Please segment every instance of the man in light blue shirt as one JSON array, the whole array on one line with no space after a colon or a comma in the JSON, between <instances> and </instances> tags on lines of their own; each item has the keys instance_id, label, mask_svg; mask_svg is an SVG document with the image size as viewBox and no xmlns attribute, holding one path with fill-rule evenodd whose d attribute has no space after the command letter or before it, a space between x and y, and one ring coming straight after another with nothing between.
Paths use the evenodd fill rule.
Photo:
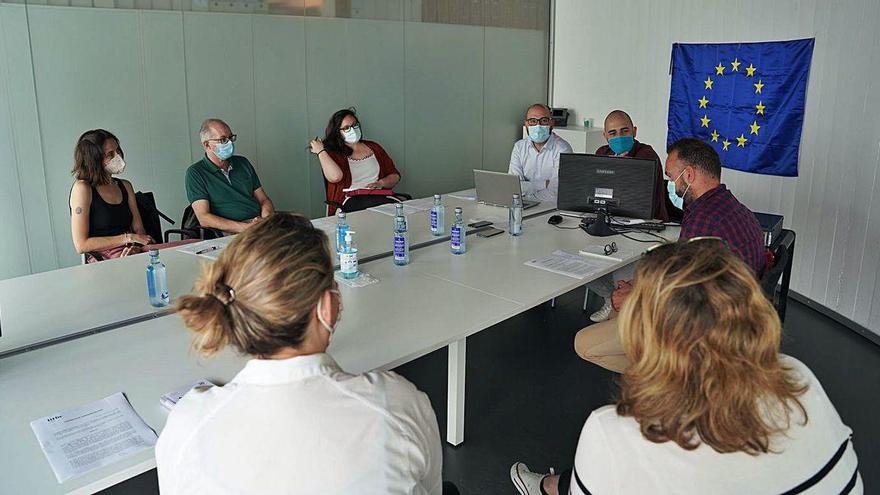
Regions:
<instances>
[{"instance_id":1,"label":"man in light blue shirt","mask_svg":"<svg viewBox=\"0 0 880 495\"><path fill-rule=\"evenodd\" d=\"M520 177L522 192L525 199L540 201L557 201L559 154L564 153L571 153L572 149L569 143L552 132L553 126L550 108L544 104L536 103L529 107L523 121L528 137L515 143L512 151L508 173Z\"/></svg>"}]
</instances>

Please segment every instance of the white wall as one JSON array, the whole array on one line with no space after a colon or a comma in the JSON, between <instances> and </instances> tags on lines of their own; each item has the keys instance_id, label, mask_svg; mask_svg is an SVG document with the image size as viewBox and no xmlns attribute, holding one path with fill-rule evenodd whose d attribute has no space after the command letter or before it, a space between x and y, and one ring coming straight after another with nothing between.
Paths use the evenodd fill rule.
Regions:
<instances>
[{"instance_id":1,"label":"white wall","mask_svg":"<svg viewBox=\"0 0 880 495\"><path fill-rule=\"evenodd\" d=\"M726 1L660 0L649 2L609 2L593 0L556 0L552 102L556 106L574 108L576 122L591 116L600 124L609 110L620 108L630 112L638 129L638 139L652 145L665 158L671 45L675 42L751 42L816 37L816 41L807 96L798 179L762 176L724 169L722 179L742 202L756 211L784 214L786 227L798 233L791 288L880 334L880 191L877 180L880 157L880 4L877 0L848 0L833 2L818 0L742 0Z\"/></svg>"},{"instance_id":2,"label":"white wall","mask_svg":"<svg viewBox=\"0 0 880 495\"><path fill-rule=\"evenodd\" d=\"M68 200L74 143L83 131L101 126L119 136L128 165L124 176L139 190L154 191L159 209L178 219L186 203L183 180L186 168L203 154L195 134L204 117L225 118L239 136L236 149L253 162L276 208L319 216L325 212L323 178L315 158L304 150L309 138L322 134L329 115L340 108L355 105L363 121L365 137L379 141L393 158L403 178L398 190L419 196L472 187L472 168L506 169L511 146L520 134L523 108L546 95L547 33L539 30L399 21L270 15L90 8L0 3L0 178L0 279L78 264L70 234Z\"/></svg>"}]
</instances>

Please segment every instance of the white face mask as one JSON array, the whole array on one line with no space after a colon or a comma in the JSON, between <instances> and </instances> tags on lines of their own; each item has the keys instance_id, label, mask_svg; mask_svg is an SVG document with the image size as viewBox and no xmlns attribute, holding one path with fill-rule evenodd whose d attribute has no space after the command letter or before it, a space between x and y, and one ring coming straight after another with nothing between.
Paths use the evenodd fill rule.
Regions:
<instances>
[{"instance_id":1,"label":"white face mask","mask_svg":"<svg viewBox=\"0 0 880 495\"><path fill-rule=\"evenodd\" d=\"M121 174L124 170L126 165L121 155L117 154L104 166L104 169L112 175Z\"/></svg>"},{"instance_id":2,"label":"white face mask","mask_svg":"<svg viewBox=\"0 0 880 495\"><path fill-rule=\"evenodd\" d=\"M330 289L330 292L337 295L340 299L340 309L333 325L329 325L323 318L322 313L322 303L323 297L319 299L317 306L317 317L319 322L330 335L328 342L332 341L333 335L340 320L341 310L341 295L339 291L335 289Z\"/></svg>"},{"instance_id":3,"label":"white face mask","mask_svg":"<svg viewBox=\"0 0 880 495\"><path fill-rule=\"evenodd\" d=\"M344 140L347 144L352 144L356 143L360 141L362 134L359 125L354 125L350 129L342 131L343 136Z\"/></svg>"}]
</instances>

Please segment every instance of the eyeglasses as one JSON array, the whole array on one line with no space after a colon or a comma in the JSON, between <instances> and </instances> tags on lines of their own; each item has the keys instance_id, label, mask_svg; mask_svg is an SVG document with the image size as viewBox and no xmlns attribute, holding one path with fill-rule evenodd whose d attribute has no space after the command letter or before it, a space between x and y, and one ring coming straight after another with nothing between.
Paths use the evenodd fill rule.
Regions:
<instances>
[{"instance_id":1,"label":"eyeglasses","mask_svg":"<svg viewBox=\"0 0 880 495\"><path fill-rule=\"evenodd\" d=\"M551 123L552 119L549 117L543 117L541 118L529 118L525 119L526 123L529 125L548 125Z\"/></svg>"},{"instance_id":2,"label":"eyeglasses","mask_svg":"<svg viewBox=\"0 0 880 495\"><path fill-rule=\"evenodd\" d=\"M340 128L340 131L345 132L347 132L352 129L360 129L359 123L356 123L351 125Z\"/></svg>"},{"instance_id":3,"label":"eyeglasses","mask_svg":"<svg viewBox=\"0 0 880 495\"><path fill-rule=\"evenodd\" d=\"M610 244L606 244L604 247L604 253L606 256L610 256L612 254L617 252L618 248L615 241L614 243L613 240Z\"/></svg>"},{"instance_id":4,"label":"eyeglasses","mask_svg":"<svg viewBox=\"0 0 880 495\"><path fill-rule=\"evenodd\" d=\"M206 140L209 142L217 142L221 144L226 144L229 142L235 142L237 138L237 135L233 134L229 136L223 136L219 138L211 139Z\"/></svg>"},{"instance_id":5,"label":"eyeglasses","mask_svg":"<svg viewBox=\"0 0 880 495\"><path fill-rule=\"evenodd\" d=\"M655 254L659 252L663 252L670 248L674 248L683 244L690 244L698 242L703 243L713 242L719 244L719 247L725 248L729 248L727 241L723 238L716 236L699 236L697 237L690 238L685 242L667 242L655 245L647 249L645 253L646 255Z\"/></svg>"}]
</instances>

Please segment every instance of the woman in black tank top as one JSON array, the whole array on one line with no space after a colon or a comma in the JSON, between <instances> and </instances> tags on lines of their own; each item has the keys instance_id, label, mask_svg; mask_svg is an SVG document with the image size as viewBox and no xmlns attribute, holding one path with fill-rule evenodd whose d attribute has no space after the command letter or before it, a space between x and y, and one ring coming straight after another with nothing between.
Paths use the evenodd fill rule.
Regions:
<instances>
[{"instance_id":1,"label":"woman in black tank top","mask_svg":"<svg viewBox=\"0 0 880 495\"><path fill-rule=\"evenodd\" d=\"M70 193L71 229L74 246L78 253L99 253L99 259L112 258L140 252L139 246L150 244L153 240L147 235L138 211L132 187L128 181L112 177L124 170L123 152L116 137L105 129L90 130L80 136L75 149L73 173L75 180Z\"/></svg>"}]
</instances>

